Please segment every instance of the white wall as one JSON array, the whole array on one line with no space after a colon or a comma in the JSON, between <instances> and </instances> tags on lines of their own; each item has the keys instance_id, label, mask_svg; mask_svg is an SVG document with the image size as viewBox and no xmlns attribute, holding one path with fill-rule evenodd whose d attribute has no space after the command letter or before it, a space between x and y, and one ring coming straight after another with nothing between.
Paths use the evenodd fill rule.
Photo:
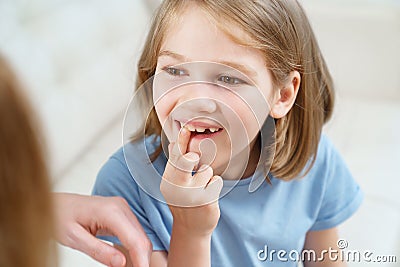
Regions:
<instances>
[{"instance_id":1,"label":"white wall","mask_svg":"<svg viewBox=\"0 0 400 267\"><path fill-rule=\"evenodd\" d=\"M400 57L398 51L400 44L400 1L354 0L347 1L309 0L301 0L308 14L321 46L323 53L333 75L339 94L349 97L368 99L400 101Z\"/></svg>"},{"instance_id":2,"label":"white wall","mask_svg":"<svg viewBox=\"0 0 400 267\"><path fill-rule=\"evenodd\" d=\"M150 13L145 1L131 0L108 1L104 0L72 1L53 1L45 0L27 1L1 0L0 5L0 52L5 54L11 61L15 67L43 121L50 152L50 165L56 177L60 176L89 145L96 140L112 121L124 111L133 90L136 59L145 34L145 30L149 23Z\"/></svg>"}]
</instances>

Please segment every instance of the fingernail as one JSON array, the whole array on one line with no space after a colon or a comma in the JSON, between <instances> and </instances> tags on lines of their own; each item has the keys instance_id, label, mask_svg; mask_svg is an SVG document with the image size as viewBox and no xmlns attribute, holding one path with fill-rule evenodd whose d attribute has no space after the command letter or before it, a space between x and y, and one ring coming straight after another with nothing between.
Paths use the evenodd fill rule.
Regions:
<instances>
[{"instance_id":1,"label":"fingernail","mask_svg":"<svg viewBox=\"0 0 400 267\"><path fill-rule=\"evenodd\" d=\"M184 127L182 128L181 129L181 134L184 135L186 134L188 130Z\"/></svg>"},{"instance_id":2,"label":"fingernail","mask_svg":"<svg viewBox=\"0 0 400 267\"><path fill-rule=\"evenodd\" d=\"M186 128L186 126L182 128L183 134L188 134L190 132L188 128Z\"/></svg>"},{"instance_id":3,"label":"fingernail","mask_svg":"<svg viewBox=\"0 0 400 267\"><path fill-rule=\"evenodd\" d=\"M114 267L120 267L124 266L125 262L124 258L120 255L116 254L112 257L111 262L111 266Z\"/></svg>"}]
</instances>

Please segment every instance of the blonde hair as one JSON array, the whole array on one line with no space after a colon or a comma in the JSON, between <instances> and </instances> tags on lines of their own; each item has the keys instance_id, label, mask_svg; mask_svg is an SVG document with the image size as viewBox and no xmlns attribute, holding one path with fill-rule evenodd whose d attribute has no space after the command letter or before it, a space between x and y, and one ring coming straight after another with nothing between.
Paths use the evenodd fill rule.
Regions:
<instances>
[{"instance_id":1,"label":"blonde hair","mask_svg":"<svg viewBox=\"0 0 400 267\"><path fill-rule=\"evenodd\" d=\"M200 8L215 22L218 27L238 44L255 48L261 51L265 56L266 65L272 75L274 86L277 88L285 83L290 72L296 70L301 74L301 85L294 105L285 117L275 120L276 130L276 150L271 169L271 173L278 178L286 180L304 176L310 169L314 163L323 125L331 116L334 103L334 96L332 80L309 22L303 9L296 0L190 0L186 1L176 0L165 0L159 8L154 19L141 56L138 65L137 89L147 80L155 74L157 60L160 49L168 30L176 21L190 2ZM154 106L145 124L145 136L160 135L161 128ZM239 27L250 37L250 41L240 39L229 32L232 25ZM147 85L145 102L151 103L151 86ZM160 146L152 156L154 160L162 151ZM134 140L144 137L137 134Z\"/></svg>"},{"instance_id":2,"label":"blonde hair","mask_svg":"<svg viewBox=\"0 0 400 267\"><path fill-rule=\"evenodd\" d=\"M31 110L21 92L17 81L4 59L0 57L0 141L1 145L0 152L0 266L15 267L34 267L55 266L53 262L50 266L51 259L55 260L55 246L50 241L53 235L53 210L48 175L42 153L42 144L33 119Z\"/></svg>"}]
</instances>

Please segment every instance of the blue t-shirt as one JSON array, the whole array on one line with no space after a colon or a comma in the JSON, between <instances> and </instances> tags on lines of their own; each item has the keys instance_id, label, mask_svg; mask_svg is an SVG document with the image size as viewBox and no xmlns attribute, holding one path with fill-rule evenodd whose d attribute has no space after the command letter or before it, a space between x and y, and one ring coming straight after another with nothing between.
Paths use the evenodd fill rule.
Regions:
<instances>
[{"instance_id":1,"label":"blue t-shirt","mask_svg":"<svg viewBox=\"0 0 400 267\"><path fill-rule=\"evenodd\" d=\"M249 192L250 178L234 181L224 180L223 196L219 201L220 219L211 239L211 266L216 267L239 266L269 266L273 261L273 266L297 266L296 257L301 254L307 231L328 229L337 226L351 216L361 204L362 192L352 177L342 158L327 137L321 136L316 160L310 171L305 177L287 182L270 175L271 185L265 181L253 192ZM146 137L143 147L139 142L126 145L115 153L105 164L99 173L92 194L106 196L120 196L126 199L153 244L153 250L169 250L173 217L159 190L160 182L167 160L163 152L152 164L145 153L150 155L156 146ZM287 251L279 257L272 251ZM255 176L263 177L261 172L256 171ZM117 238L108 238L109 241L118 242Z\"/></svg>"}]
</instances>

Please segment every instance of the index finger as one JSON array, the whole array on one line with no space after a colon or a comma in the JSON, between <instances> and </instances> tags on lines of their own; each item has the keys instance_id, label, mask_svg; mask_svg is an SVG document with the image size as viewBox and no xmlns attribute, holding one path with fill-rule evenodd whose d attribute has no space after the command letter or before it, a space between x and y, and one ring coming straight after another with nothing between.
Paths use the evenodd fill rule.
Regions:
<instances>
[{"instance_id":1,"label":"index finger","mask_svg":"<svg viewBox=\"0 0 400 267\"><path fill-rule=\"evenodd\" d=\"M191 133L187 128L183 127L179 130L177 141L172 152L175 156L182 156L187 153L188 146L191 134Z\"/></svg>"},{"instance_id":2,"label":"index finger","mask_svg":"<svg viewBox=\"0 0 400 267\"><path fill-rule=\"evenodd\" d=\"M179 130L177 141L170 143L168 147L169 153L169 157L164 173L165 177L171 182L181 184L181 182L178 182L175 178L179 180L182 178L186 179L190 177L186 174L191 174L194 169L198 163L199 159L199 155L194 152L187 152L190 139L191 133L187 128L184 127Z\"/></svg>"}]
</instances>

